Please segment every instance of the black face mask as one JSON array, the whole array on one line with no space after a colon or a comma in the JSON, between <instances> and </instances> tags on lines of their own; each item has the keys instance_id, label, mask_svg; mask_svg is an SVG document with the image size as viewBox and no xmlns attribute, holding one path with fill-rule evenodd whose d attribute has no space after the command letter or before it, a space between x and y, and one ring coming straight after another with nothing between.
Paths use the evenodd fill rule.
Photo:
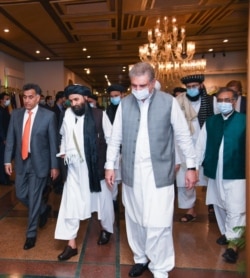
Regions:
<instances>
[{"instance_id":1,"label":"black face mask","mask_svg":"<svg viewBox=\"0 0 250 278\"><path fill-rule=\"evenodd\" d=\"M85 113L85 106L83 103L81 106L77 105L78 106L71 106L71 108L75 115L80 116L84 115Z\"/></svg>"}]
</instances>

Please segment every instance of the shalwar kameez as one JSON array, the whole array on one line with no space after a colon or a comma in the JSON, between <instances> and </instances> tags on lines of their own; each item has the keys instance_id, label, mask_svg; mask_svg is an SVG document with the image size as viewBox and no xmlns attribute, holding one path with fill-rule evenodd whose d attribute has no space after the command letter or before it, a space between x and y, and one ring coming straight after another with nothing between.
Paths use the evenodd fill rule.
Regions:
<instances>
[{"instance_id":1,"label":"shalwar kameez","mask_svg":"<svg viewBox=\"0 0 250 278\"><path fill-rule=\"evenodd\" d=\"M126 228L129 245L133 252L135 263L146 263L149 261L149 268L155 278L164 278L168 277L168 273L174 266L174 259L175 261L172 233L172 227L174 204L174 184L160 188L156 187L151 158L148 130L148 112L151 99L149 98L144 101L138 101L140 112L140 119L139 130L137 139L134 166L134 178L133 187L127 186L123 181L122 192L122 198L125 209ZM178 143L186 156L186 163L192 168L195 164L195 156L189 130L183 115L177 102L173 99L171 114L171 123L174 129ZM108 147L106 169L114 169L114 164L119 153L119 148L122 138L122 105L119 105L113 127L112 138Z\"/></svg>"},{"instance_id":2,"label":"shalwar kameez","mask_svg":"<svg viewBox=\"0 0 250 278\"><path fill-rule=\"evenodd\" d=\"M112 194L106 184L105 180L101 180L101 192L90 192L88 171L84 149L84 134L83 129L85 116L76 116L71 109L67 109L60 132L62 136L62 140L60 150L58 156L65 155L64 161L68 166L68 172L66 181L64 186L60 208L55 231L55 239L68 240L76 238L79 227L80 221L91 217L92 212L98 212L98 218L101 222L102 228L110 233L113 233L114 214L112 198ZM102 123L106 141L110 136L112 127L110 122L105 113L103 113Z\"/></svg>"},{"instance_id":3,"label":"shalwar kameez","mask_svg":"<svg viewBox=\"0 0 250 278\"><path fill-rule=\"evenodd\" d=\"M213 204L217 222L220 231L222 235L225 235L227 239L234 239L239 237L240 230L236 231L233 229L238 226L245 226L246 218L246 179L225 179L223 176L223 168L224 138L223 136L219 149L218 160L216 172L216 178L208 178L208 184L206 198L206 204ZM197 161L198 165L201 165L203 161L205 156L205 152L207 141L207 130L205 124L201 131L198 139L196 145ZM226 122L231 115L231 113L228 117L222 116ZM229 170L233 173L234 169Z\"/></svg>"}]
</instances>

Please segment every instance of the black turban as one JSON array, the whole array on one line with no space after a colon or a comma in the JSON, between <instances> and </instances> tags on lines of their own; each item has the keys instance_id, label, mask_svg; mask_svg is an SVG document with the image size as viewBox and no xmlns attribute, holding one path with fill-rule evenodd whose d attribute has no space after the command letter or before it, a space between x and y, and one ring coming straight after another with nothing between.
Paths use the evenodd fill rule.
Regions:
<instances>
[{"instance_id":1,"label":"black turban","mask_svg":"<svg viewBox=\"0 0 250 278\"><path fill-rule=\"evenodd\" d=\"M90 88L87 87L82 85L74 84L76 85L70 85L65 88L64 93L65 91L65 96L68 98L69 95L74 94L78 94L84 96L89 96L91 95L91 91Z\"/></svg>"},{"instance_id":2,"label":"black turban","mask_svg":"<svg viewBox=\"0 0 250 278\"><path fill-rule=\"evenodd\" d=\"M203 82L205 78L203 74L200 74L196 75L189 75L182 78L181 77L181 81L184 85L185 84L196 82L201 83Z\"/></svg>"},{"instance_id":3,"label":"black turban","mask_svg":"<svg viewBox=\"0 0 250 278\"><path fill-rule=\"evenodd\" d=\"M121 85L117 84L113 84L115 85L112 85L107 88L107 92L109 93L113 91L118 91L122 93L123 92L125 92L125 88Z\"/></svg>"}]
</instances>

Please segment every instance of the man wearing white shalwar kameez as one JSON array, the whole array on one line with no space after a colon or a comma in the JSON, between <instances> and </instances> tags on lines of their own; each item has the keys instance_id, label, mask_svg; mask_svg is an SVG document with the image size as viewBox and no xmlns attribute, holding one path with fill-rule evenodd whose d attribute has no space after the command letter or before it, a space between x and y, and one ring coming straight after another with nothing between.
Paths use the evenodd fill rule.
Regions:
<instances>
[{"instance_id":1,"label":"man wearing white shalwar kameez","mask_svg":"<svg viewBox=\"0 0 250 278\"><path fill-rule=\"evenodd\" d=\"M245 157L246 118L244 114L239 113L234 110L237 99L237 94L228 88L221 88L217 94L218 108L221 112L221 114L214 116L207 120L201 131L196 144L197 160L198 165L204 164L204 172L208 177L208 185L206 199L206 204L213 204L218 225L220 231L222 236L217 239L217 243L223 245L229 245L223 256L226 262L233 263L237 262L237 246L229 241L237 239L241 236L241 230L235 231L234 227L245 226L246 216L246 202Z\"/></svg>"},{"instance_id":2,"label":"man wearing white shalwar kameez","mask_svg":"<svg viewBox=\"0 0 250 278\"><path fill-rule=\"evenodd\" d=\"M180 79L186 87L186 92L179 95L176 99L180 105L183 112L188 123L190 131L192 135L193 144L195 145L197 139L202 126L207 117L213 115L216 110L215 108L215 102L216 98L207 94L206 90L203 83L205 78L203 74L196 74L192 75L188 75ZM195 209L196 195L196 189L187 190L185 183L185 176L186 168L185 159L183 159L178 147L176 149L176 168L177 172L176 175L176 179L178 202L178 207L187 211L179 220L184 223L192 221L196 219L197 214ZM203 186L207 186L207 178L203 174L203 170L202 165L199 169L199 181L196 185Z\"/></svg>"},{"instance_id":3,"label":"man wearing white shalwar kameez","mask_svg":"<svg viewBox=\"0 0 250 278\"><path fill-rule=\"evenodd\" d=\"M128 273L132 277L140 276L148 267L153 274L155 278L168 278L168 273L174 266L174 250L172 234L172 227L174 203L174 154L173 129L177 141L184 153L189 170L186 177L187 185L190 188L194 186L197 180L195 168L195 153L187 124L176 100L168 94L154 90L155 81L153 68L147 63L137 63L130 72L132 94L122 100L118 108L113 126L112 135L108 145L105 177L107 182L111 187L115 179L114 174L114 167L116 159L119 154L120 144L122 145L122 175L123 179L122 198L125 209L125 216L128 241L134 255L135 264ZM161 138L156 147L154 134L156 139ZM165 153L166 148L169 152L169 156ZM161 167L155 167L158 162ZM133 150L129 151L131 145ZM156 155L151 153L155 151Z\"/></svg>"},{"instance_id":4,"label":"man wearing white shalwar kameez","mask_svg":"<svg viewBox=\"0 0 250 278\"><path fill-rule=\"evenodd\" d=\"M97 212L102 228L101 235L105 232L109 237L113 232L114 214L112 198L112 193L106 184L104 179L100 180L100 184L101 190L96 192L91 190L89 178L90 173L88 167L84 148L86 147L84 139L86 113L82 115L76 115L73 109L70 108L66 110L62 125L60 132L62 136L59 157L63 156L65 162L68 166L67 178L64 185L61 203L59 211L55 233L55 239L69 240L69 244L65 249L63 253L58 256L59 260L66 260L77 254L76 244L75 241L81 220L87 219L91 217L92 212ZM89 112L102 114L100 126L101 124L106 141L110 137L112 126L107 116L103 111L96 109L92 109L88 106ZM73 93L70 93L69 98L74 107L74 96L85 99L77 90L75 94L74 87L72 87ZM98 244L106 244L107 242L98 242ZM89 91L84 90L85 95ZM95 137L91 140L95 143ZM105 163L105 155L104 160Z\"/></svg>"}]
</instances>

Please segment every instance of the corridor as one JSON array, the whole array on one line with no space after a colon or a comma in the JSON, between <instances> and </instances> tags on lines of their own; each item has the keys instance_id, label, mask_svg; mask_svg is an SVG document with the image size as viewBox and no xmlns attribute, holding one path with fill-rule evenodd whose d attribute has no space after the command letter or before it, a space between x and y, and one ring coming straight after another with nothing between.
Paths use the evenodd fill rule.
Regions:
<instances>
[{"instance_id":1,"label":"corridor","mask_svg":"<svg viewBox=\"0 0 250 278\"><path fill-rule=\"evenodd\" d=\"M124 210L120 200L118 212L116 212L115 233L112 237L109 244L102 246L96 244L100 229L95 213L90 220L82 222L77 241L78 245L78 255L65 262L59 262L56 257L64 248L66 242L54 239L54 233L61 195L51 192L49 202L52 207L52 212L45 227L39 230L35 247L27 251L23 249L27 219L27 209L16 200L14 185L8 186L0 185L0 266L0 278L30 278L34 277L81 278L123 278L128 277L128 272L133 262L132 254L128 245L125 231ZM240 273L238 269L245 259L244 249L240 253L237 265L223 262L222 255L226 247L217 245L215 241L220 235L213 215L208 215L205 203L205 188L199 186L198 191L197 209L198 215L195 222L187 223L180 223L179 219L183 212L176 208L174 218L173 230L176 255L176 266L169 274L170 278L235 278L246 277ZM145 278L153 277L151 272L147 271L140 277Z\"/></svg>"}]
</instances>

